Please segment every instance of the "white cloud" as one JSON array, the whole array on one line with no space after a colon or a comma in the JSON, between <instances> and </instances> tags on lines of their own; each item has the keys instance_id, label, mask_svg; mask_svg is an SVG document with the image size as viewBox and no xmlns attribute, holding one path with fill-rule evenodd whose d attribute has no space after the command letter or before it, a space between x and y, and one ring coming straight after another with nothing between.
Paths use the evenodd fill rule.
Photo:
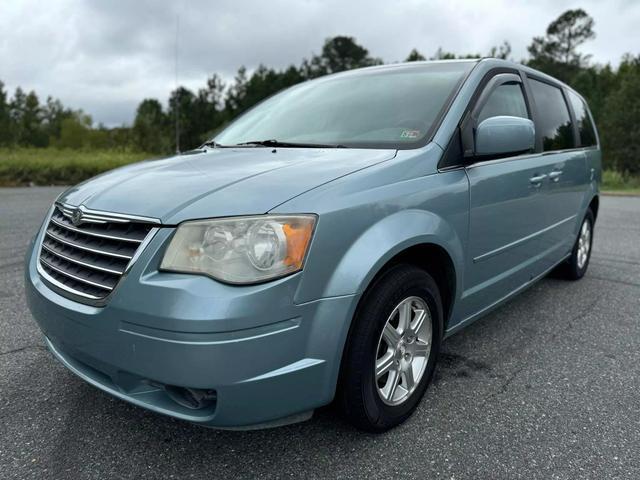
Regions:
<instances>
[{"instance_id":1,"label":"white cloud","mask_svg":"<svg viewBox=\"0 0 640 480\"><path fill-rule=\"evenodd\" d=\"M617 63L624 52L638 53L640 42L640 3L627 0L600 2L593 0L579 2L558 0L537 2L491 0L387 1L306 0L296 1L185 0L168 2L138 1L59 0L54 2L4 0L0 6L0 78L11 91L19 85L26 89L34 89L42 97L53 95L72 108L82 108L96 120L111 125L130 122L140 99L153 96L165 101L174 85L174 54L176 18L180 17L180 83L194 89L204 84L206 77L215 72L230 80L241 64L254 69L260 62L277 68L297 63L319 50L325 38L340 34L352 35L374 55L388 62L402 60L414 46L427 55L432 55L438 47L458 53L487 53L491 47L509 39L513 49L513 59L526 58L526 47L534 35L542 35L548 24L566 9L581 7L595 18L597 38L584 46L582 52L593 53L593 61Z\"/></svg>"}]
</instances>

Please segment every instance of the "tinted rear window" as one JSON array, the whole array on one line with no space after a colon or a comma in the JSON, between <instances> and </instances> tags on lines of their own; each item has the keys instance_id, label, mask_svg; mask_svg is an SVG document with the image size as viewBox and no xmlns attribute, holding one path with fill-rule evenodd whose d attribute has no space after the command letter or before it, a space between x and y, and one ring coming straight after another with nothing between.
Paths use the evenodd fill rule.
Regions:
<instances>
[{"instance_id":1,"label":"tinted rear window","mask_svg":"<svg viewBox=\"0 0 640 480\"><path fill-rule=\"evenodd\" d=\"M574 113L579 131L580 139L579 146L584 147L592 146L596 145L596 138L595 131L586 107L583 101L573 92L569 92L569 97Z\"/></svg>"},{"instance_id":2,"label":"tinted rear window","mask_svg":"<svg viewBox=\"0 0 640 480\"><path fill-rule=\"evenodd\" d=\"M532 79L529 79L536 106L537 116L536 129L543 137L543 151L570 149L568 148L574 148L574 137L569 112L561 90L555 86Z\"/></svg>"}]
</instances>

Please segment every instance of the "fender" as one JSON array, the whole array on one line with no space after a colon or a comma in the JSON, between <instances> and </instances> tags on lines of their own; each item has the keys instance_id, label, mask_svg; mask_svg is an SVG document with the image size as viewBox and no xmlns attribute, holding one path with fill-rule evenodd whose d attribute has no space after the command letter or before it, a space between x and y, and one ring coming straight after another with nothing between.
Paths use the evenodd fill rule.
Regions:
<instances>
[{"instance_id":1,"label":"fender","mask_svg":"<svg viewBox=\"0 0 640 480\"><path fill-rule=\"evenodd\" d=\"M442 248L451 257L456 273L456 295L462 291L463 251L462 241L454 228L440 216L428 211L413 209L397 212L385 217L366 230L350 247L339 262L324 291L323 297L329 297L363 293L377 273L396 255L413 246L421 244L433 244Z\"/></svg>"}]
</instances>

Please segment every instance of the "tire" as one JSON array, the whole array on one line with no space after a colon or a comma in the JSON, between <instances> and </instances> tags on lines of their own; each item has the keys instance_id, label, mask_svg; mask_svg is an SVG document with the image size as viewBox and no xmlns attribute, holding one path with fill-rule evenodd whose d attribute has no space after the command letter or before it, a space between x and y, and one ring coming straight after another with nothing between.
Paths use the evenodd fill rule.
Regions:
<instances>
[{"instance_id":1,"label":"tire","mask_svg":"<svg viewBox=\"0 0 640 480\"><path fill-rule=\"evenodd\" d=\"M441 342L443 326L442 304L438 286L431 276L423 270L411 265L401 264L393 267L380 276L363 296L354 318L343 358L338 397L342 410L347 420L361 430L378 433L386 431L404 422L416 409L432 378ZM375 371L381 372L389 366L387 373L377 376ZM408 325L402 334L401 325Z\"/></svg>"},{"instance_id":2,"label":"tire","mask_svg":"<svg viewBox=\"0 0 640 480\"><path fill-rule=\"evenodd\" d=\"M593 230L595 219L592 210L588 209L582 222L570 256L560 270L562 277L569 280L580 280L585 274L589 264L593 240ZM585 227L588 231L588 236L586 249L586 253L580 249L586 243L583 235Z\"/></svg>"}]
</instances>

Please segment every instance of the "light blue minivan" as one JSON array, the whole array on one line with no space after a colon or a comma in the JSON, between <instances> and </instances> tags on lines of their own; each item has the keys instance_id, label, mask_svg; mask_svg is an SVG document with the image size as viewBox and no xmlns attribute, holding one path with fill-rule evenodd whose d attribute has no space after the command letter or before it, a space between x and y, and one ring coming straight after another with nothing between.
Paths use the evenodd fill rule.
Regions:
<instances>
[{"instance_id":1,"label":"light blue minivan","mask_svg":"<svg viewBox=\"0 0 640 480\"><path fill-rule=\"evenodd\" d=\"M505 60L474 60L406 63L355 70L306 82L279 93L250 110L199 149L172 158L144 162L112 171L66 190L52 206L26 257L27 301L53 355L79 377L110 394L156 412L217 428L258 428L305 420L319 407L335 401L358 428L380 433L402 422L415 410L433 375L441 342L554 269L569 279L580 279L587 269L598 208L601 159L598 136L585 101L571 88L540 72Z\"/></svg>"}]
</instances>

